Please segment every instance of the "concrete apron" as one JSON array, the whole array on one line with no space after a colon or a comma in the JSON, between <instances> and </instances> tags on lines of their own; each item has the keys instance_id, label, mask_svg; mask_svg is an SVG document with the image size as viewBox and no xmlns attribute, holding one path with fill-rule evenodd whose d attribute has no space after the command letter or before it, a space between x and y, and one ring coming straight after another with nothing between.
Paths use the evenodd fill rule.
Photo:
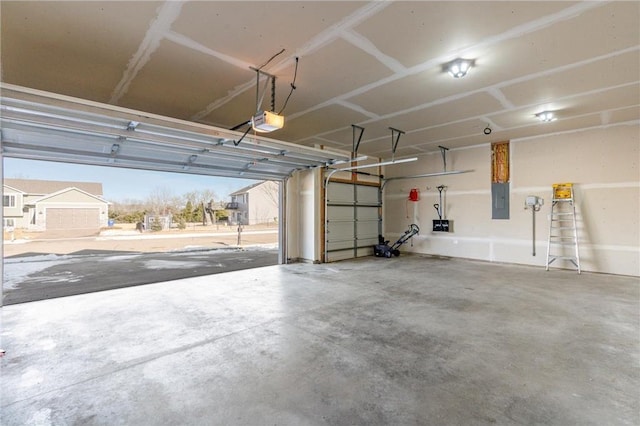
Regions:
<instances>
[{"instance_id":1,"label":"concrete apron","mask_svg":"<svg viewBox=\"0 0 640 426\"><path fill-rule=\"evenodd\" d=\"M367 258L325 265L295 264L268 267L2 307L2 389L1 425L55 424L202 425L443 424L640 424L638 398L640 356L638 347L640 295L638 279L567 271L405 255L392 259Z\"/></svg>"}]
</instances>

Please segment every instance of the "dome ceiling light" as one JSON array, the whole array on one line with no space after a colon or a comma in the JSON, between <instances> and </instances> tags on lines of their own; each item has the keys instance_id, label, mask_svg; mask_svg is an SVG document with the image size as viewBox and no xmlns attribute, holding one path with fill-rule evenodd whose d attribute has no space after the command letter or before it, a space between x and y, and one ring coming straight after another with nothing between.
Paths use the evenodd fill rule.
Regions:
<instances>
[{"instance_id":1,"label":"dome ceiling light","mask_svg":"<svg viewBox=\"0 0 640 426\"><path fill-rule=\"evenodd\" d=\"M549 122L554 121L558 118L556 117L555 117L554 113L550 111L544 111L537 114L536 113L536 117L540 120L544 122Z\"/></svg>"},{"instance_id":2,"label":"dome ceiling light","mask_svg":"<svg viewBox=\"0 0 640 426\"><path fill-rule=\"evenodd\" d=\"M465 76L470 69L475 64L475 60L469 59L457 58L443 65L443 70L449 73L452 77L457 78L461 78Z\"/></svg>"}]
</instances>

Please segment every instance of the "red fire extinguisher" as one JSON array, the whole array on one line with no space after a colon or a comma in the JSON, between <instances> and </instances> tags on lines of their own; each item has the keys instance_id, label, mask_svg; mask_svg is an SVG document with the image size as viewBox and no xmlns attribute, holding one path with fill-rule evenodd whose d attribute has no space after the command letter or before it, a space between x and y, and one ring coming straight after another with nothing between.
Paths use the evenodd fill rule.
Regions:
<instances>
[{"instance_id":1,"label":"red fire extinguisher","mask_svg":"<svg viewBox=\"0 0 640 426\"><path fill-rule=\"evenodd\" d=\"M415 201L413 202L419 201L419 190L416 188L414 188L410 190L409 197L409 201Z\"/></svg>"}]
</instances>

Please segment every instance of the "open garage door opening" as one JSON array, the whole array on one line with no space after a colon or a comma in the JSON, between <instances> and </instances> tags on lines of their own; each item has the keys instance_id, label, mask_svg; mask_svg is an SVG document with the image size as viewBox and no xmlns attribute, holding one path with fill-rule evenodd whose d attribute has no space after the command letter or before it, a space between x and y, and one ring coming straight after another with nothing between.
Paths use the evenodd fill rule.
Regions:
<instances>
[{"instance_id":1,"label":"open garage door opening","mask_svg":"<svg viewBox=\"0 0 640 426\"><path fill-rule=\"evenodd\" d=\"M222 178L30 160L5 158L3 162L3 304L11 304L191 277L278 264L280 255L279 232L281 183L275 181Z\"/></svg>"},{"instance_id":2,"label":"open garage door opening","mask_svg":"<svg viewBox=\"0 0 640 426\"><path fill-rule=\"evenodd\" d=\"M47 167L24 164L6 178L57 181L56 188L27 189L3 184L4 258L36 254L44 263L52 256L76 256L73 263L85 267L77 276L67 269L47 269L44 280L65 290L59 293L41 292L19 300L9 295L20 285L6 275L12 268L27 277L34 277L30 267L13 268L7 259L3 269L3 304L85 292L81 283L102 284L96 290L214 273L220 264L236 269L286 262L283 221L285 183L294 172L345 163L350 160L349 154L309 147L236 131L2 83L0 87L2 159L9 161L43 161ZM48 249L31 250L32 246L24 253L12 253L22 232L50 236ZM246 255L248 245L271 246L261 252L264 260L248 262ZM223 262L212 257L210 252L221 248L236 250L236 255ZM113 200L108 191L116 179L122 181L124 195ZM211 179L230 179L225 189L218 189ZM151 278L136 279L142 270L155 272ZM91 266L91 261L105 252L110 255ZM53 164L63 167L55 176L49 170ZM72 166L84 168L84 175L74 175ZM160 253L159 258L148 258L138 253ZM126 179L114 178L115 171L128 174ZM103 185L99 190L84 183ZM96 268L105 271L97 277ZM31 268L42 269L43 263ZM142 197L147 203L138 203Z\"/></svg>"}]
</instances>

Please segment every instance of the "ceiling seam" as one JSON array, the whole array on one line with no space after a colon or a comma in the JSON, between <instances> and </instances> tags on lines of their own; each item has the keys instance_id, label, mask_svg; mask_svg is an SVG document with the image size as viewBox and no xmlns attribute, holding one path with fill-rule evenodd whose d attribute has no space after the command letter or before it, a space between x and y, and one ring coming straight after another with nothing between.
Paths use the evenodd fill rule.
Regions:
<instances>
[{"instance_id":1,"label":"ceiling seam","mask_svg":"<svg viewBox=\"0 0 640 426\"><path fill-rule=\"evenodd\" d=\"M352 103L344 100L343 100L336 102L336 104L360 113L366 116L370 119L379 119L380 117L376 114L367 110L361 106Z\"/></svg>"},{"instance_id":2,"label":"ceiling seam","mask_svg":"<svg viewBox=\"0 0 640 426\"><path fill-rule=\"evenodd\" d=\"M482 116L481 119L486 122L489 127L493 130L500 131L504 130L504 128L503 127L498 125L494 122L487 116Z\"/></svg>"},{"instance_id":3,"label":"ceiling seam","mask_svg":"<svg viewBox=\"0 0 640 426\"><path fill-rule=\"evenodd\" d=\"M427 142L415 146L421 147L434 145L474 136L475 135L470 134L468 135L458 136L450 138L440 139L435 141ZM605 125L599 124L601 125L592 126L586 129L605 128L620 125L633 124L633 122L640 122L640 120L634 120L625 122L609 124ZM519 126L511 127L505 131L516 130L535 126L540 125L540 123L532 122L533 123L526 124ZM582 128L580 129L576 129L545 134L544 136L559 134L569 133L575 131L580 131L585 130ZM598 112L593 112L571 117L571 119L580 118L591 116L599 114ZM527 137L528 138L537 138L541 135L535 135L537 136ZM517 138L521 140L524 138Z\"/></svg>"},{"instance_id":4,"label":"ceiling seam","mask_svg":"<svg viewBox=\"0 0 640 426\"><path fill-rule=\"evenodd\" d=\"M640 121L639 119L622 122L604 125L597 125L583 128L566 130L549 133L542 135L527 136L518 138L514 138L513 141L523 141L527 140L560 135L583 132L586 131L600 129L606 129L614 127L623 126L632 126L640 125Z\"/></svg>"},{"instance_id":5,"label":"ceiling seam","mask_svg":"<svg viewBox=\"0 0 640 426\"><path fill-rule=\"evenodd\" d=\"M509 101L502 91L498 88L496 87L492 87L487 90L487 93L493 97L500 102L501 105L507 110L513 109L516 106L510 101Z\"/></svg>"},{"instance_id":6,"label":"ceiling seam","mask_svg":"<svg viewBox=\"0 0 640 426\"><path fill-rule=\"evenodd\" d=\"M368 39L352 29L342 31L341 38L363 51L374 57L377 60L395 73L401 73L406 72L407 68L398 61L390 56L383 53Z\"/></svg>"},{"instance_id":7,"label":"ceiling seam","mask_svg":"<svg viewBox=\"0 0 640 426\"><path fill-rule=\"evenodd\" d=\"M166 1L159 9L156 18L151 24L148 29L143 40L139 46L137 51L129 61L121 79L112 93L108 103L115 104L125 95L128 90L131 83L138 73L147 63L150 59L151 55L157 50L164 35L178 17L184 2L182 1Z\"/></svg>"},{"instance_id":8,"label":"ceiling seam","mask_svg":"<svg viewBox=\"0 0 640 426\"><path fill-rule=\"evenodd\" d=\"M538 78L547 76L580 67L603 60L640 50L640 45L630 47L594 57L564 65L551 69L525 75L525 76L520 77L491 86L500 89L507 87L514 84L525 82Z\"/></svg>"},{"instance_id":9,"label":"ceiling seam","mask_svg":"<svg viewBox=\"0 0 640 426\"><path fill-rule=\"evenodd\" d=\"M242 69L250 72L250 67L254 66L254 65L217 51L211 49L199 43L188 37L169 29L164 35L167 39L182 46L216 58Z\"/></svg>"},{"instance_id":10,"label":"ceiling seam","mask_svg":"<svg viewBox=\"0 0 640 426\"><path fill-rule=\"evenodd\" d=\"M339 38L344 30L359 24L389 6L390 2L386 1L372 1L365 6L348 16L338 23L328 28L314 37L306 44L299 49L292 55L264 70L274 74L290 66L295 57L301 57L305 55L310 54L331 42ZM192 116L191 120L198 120L209 114L216 109L231 101L244 92L255 86L255 80L251 80L245 84L238 86L231 91L226 96L211 103L202 110Z\"/></svg>"},{"instance_id":11,"label":"ceiling seam","mask_svg":"<svg viewBox=\"0 0 640 426\"><path fill-rule=\"evenodd\" d=\"M597 89L579 94L575 94L556 99L555 102L560 102L573 99L580 96L598 94L609 90L613 90L630 86L634 86L637 84L635 83L628 83L614 86L610 86L606 88ZM413 130L407 133L407 135L418 132L431 129L459 123L466 121L475 120L483 118L490 119L491 116L503 113L505 111L497 111L481 116L470 117L446 123ZM513 108L513 111L525 110L540 105L541 102L537 102ZM505 131L517 129L524 127L528 127L529 125L512 127L501 130ZM572 118L580 117L600 113L598 112L594 112L585 114L577 116L572 116ZM385 139L382 137L381 137L367 141L363 141L363 143ZM622 107L619 109L625 109L634 106L629 104L629 106ZM539 124L534 122L533 124Z\"/></svg>"}]
</instances>

